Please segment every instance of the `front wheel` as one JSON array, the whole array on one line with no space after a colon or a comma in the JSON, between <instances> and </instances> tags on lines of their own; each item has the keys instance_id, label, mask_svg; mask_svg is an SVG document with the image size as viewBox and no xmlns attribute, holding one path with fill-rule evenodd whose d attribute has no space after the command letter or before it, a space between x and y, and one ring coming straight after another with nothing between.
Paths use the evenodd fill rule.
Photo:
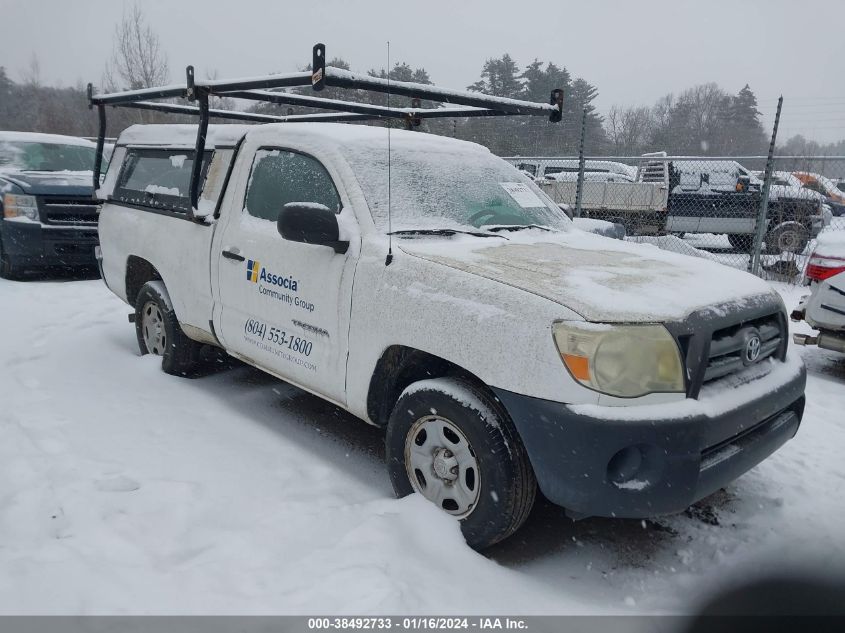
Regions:
<instances>
[{"instance_id":1,"label":"front wheel","mask_svg":"<svg viewBox=\"0 0 845 633\"><path fill-rule=\"evenodd\" d=\"M528 517L536 495L536 481L524 447L501 403L471 383L453 378L440 378L414 383L402 393L390 417L386 440L387 462L392 483L397 496L403 496L417 492L446 512L460 519L463 533L469 545L476 549L482 549L506 538L518 529Z\"/></svg>"},{"instance_id":2,"label":"front wheel","mask_svg":"<svg viewBox=\"0 0 845 633\"><path fill-rule=\"evenodd\" d=\"M19 280L22 276L22 271L20 267L14 264L10 258L10 256L2 252L2 248L0 248L0 277L9 280Z\"/></svg>"},{"instance_id":3,"label":"front wheel","mask_svg":"<svg viewBox=\"0 0 845 633\"><path fill-rule=\"evenodd\" d=\"M187 337L182 330L175 313L167 290L161 281L146 282L137 295L135 318L136 332L139 348L142 355L150 354L162 356L162 370L168 374L186 376L194 372L199 364L201 345Z\"/></svg>"},{"instance_id":4,"label":"front wheel","mask_svg":"<svg viewBox=\"0 0 845 633\"><path fill-rule=\"evenodd\" d=\"M798 254L803 252L810 240L810 232L805 226L798 222L794 221L790 221L781 223L772 229L767 235L765 239L766 245L766 253L771 254L789 253Z\"/></svg>"}]
</instances>

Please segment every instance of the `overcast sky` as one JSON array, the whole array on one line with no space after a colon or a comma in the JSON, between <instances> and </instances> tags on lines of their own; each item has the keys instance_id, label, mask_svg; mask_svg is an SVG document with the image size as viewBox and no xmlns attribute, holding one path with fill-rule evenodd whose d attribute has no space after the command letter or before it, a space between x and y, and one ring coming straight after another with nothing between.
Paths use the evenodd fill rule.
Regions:
<instances>
[{"instance_id":1,"label":"overcast sky","mask_svg":"<svg viewBox=\"0 0 845 633\"><path fill-rule=\"evenodd\" d=\"M484 60L508 51L521 67L536 58L566 66L574 76L582 76L599 88L598 108L604 113L613 105L652 105L660 96L713 80L732 93L748 82L759 97L761 110L770 122L779 93L785 96L781 140L798 132L822 142L845 138L845 3L841 0L577 0L395 1L275 0L145 0L140 4L167 52L173 82L182 80L185 65L194 64L200 77L213 70L221 77L295 70L310 60L311 45L320 40L327 45L327 57L342 56L358 71L386 66L386 41L391 41L391 59L426 69L437 84L461 89L477 79ZM0 0L0 62L14 80L20 80L35 53L39 61L41 82L66 85L99 80L112 47L112 34L126 3L120 0Z\"/></svg>"}]
</instances>

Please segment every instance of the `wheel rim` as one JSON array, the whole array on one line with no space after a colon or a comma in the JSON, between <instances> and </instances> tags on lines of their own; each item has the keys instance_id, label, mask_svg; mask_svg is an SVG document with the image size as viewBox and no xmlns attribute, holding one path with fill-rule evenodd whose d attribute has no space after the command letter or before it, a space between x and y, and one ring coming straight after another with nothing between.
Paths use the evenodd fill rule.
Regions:
<instances>
[{"instance_id":1,"label":"wheel rim","mask_svg":"<svg viewBox=\"0 0 845 633\"><path fill-rule=\"evenodd\" d=\"M801 236L797 230L789 230L781 233L778 240L777 245L778 250L782 252L797 252L801 241Z\"/></svg>"},{"instance_id":2,"label":"wheel rim","mask_svg":"<svg viewBox=\"0 0 845 633\"><path fill-rule=\"evenodd\" d=\"M480 488L480 474L477 460L470 444L459 428L449 420L433 414L419 419L414 423L406 436L405 449L405 467L412 488L450 514L460 517L468 516L477 506Z\"/></svg>"},{"instance_id":3,"label":"wheel rim","mask_svg":"<svg viewBox=\"0 0 845 633\"><path fill-rule=\"evenodd\" d=\"M163 319L159 306L154 301L149 301L143 306L142 313L142 331L145 344L148 352L157 355L163 355L166 345L166 336Z\"/></svg>"}]
</instances>

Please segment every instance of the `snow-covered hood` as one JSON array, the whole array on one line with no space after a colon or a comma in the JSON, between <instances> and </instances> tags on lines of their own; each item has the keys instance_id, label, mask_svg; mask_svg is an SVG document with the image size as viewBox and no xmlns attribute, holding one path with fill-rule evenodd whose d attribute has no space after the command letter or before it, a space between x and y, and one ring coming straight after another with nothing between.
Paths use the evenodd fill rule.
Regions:
<instances>
[{"instance_id":1,"label":"snow-covered hood","mask_svg":"<svg viewBox=\"0 0 845 633\"><path fill-rule=\"evenodd\" d=\"M819 193L808 189L784 185L770 185L770 199L786 199L809 200L817 202L823 201L825 197Z\"/></svg>"},{"instance_id":2,"label":"snow-covered hood","mask_svg":"<svg viewBox=\"0 0 845 633\"><path fill-rule=\"evenodd\" d=\"M573 230L568 232L552 233L529 231L510 235L509 241L472 237L402 240L399 247L407 253L541 296L566 306L589 321L606 322L645 322L681 320L695 310L718 307L718 312L724 314L726 304L746 305L764 300L780 301L768 285L756 277L712 261L663 251L652 245L624 242Z\"/></svg>"},{"instance_id":3,"label":"snow-covered hood","mask_svg":"<svg viewBox=\"0 0 845 633\"><path fill-rule=\"evenodd\" d=\"M57 195L84 196L93 194L92 171L63 171L53 172L19 171L8 170L10 171L0 171L0 182L5 181L11 182L27 194L34 195Z\"/></svg>"}]
</instances>

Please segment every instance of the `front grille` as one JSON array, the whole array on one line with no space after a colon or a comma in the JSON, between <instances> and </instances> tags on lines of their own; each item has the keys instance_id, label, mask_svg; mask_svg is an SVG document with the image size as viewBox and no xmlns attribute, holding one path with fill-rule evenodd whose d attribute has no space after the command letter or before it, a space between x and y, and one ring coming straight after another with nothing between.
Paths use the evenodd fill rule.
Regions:
<instances>
[{"instance_id":1,"label":"front grille","mask_svg":"<svg viewBox=\"0 0 845 633\"><path fill-rule=\"evenodd\" d=\"M778 313L720 328L712 333L706 367L703 378L704 383L725 376L778 354L784 342L784 326Z\"/></svg>"},{"instance_id":2,"label":"front grille","mask_svg":"<svg viewBox=\"0 0 845 633\"><path fill-rule=\"evenodd\" d=\"M79 225L94 226L98 223L97 204L89 197L69 197L45 196L40 198L41 218L43 223L54 225Z\"/></svg>"}]
</instances>

